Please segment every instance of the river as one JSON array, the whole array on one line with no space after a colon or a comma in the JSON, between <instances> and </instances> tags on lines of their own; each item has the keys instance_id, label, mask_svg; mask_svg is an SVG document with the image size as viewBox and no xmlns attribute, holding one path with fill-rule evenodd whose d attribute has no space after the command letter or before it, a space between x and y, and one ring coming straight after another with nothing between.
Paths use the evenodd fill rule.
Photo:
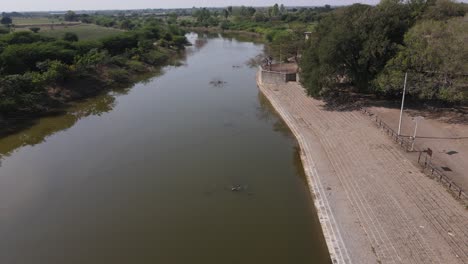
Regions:
<instances>
[{"instance_id":1,"label":"river","mask_svg":"<svg viewBox=\"0 0 468 264\"><path fill-rule=\"evenodd\" d=\"M18 264L107 263L201 263L270 263L330 263L328 253L303 173L295 139L257 89L255 79L256 67L247 62L264 52L263 44L232 37L217 35L187 34L194 46L188 47L181 65L164 67L158 75L136 84L130 88L117 90L72 105L64 113L41 118L19 132L0 139L0 263Z\"/></svg>"}]
</instances>

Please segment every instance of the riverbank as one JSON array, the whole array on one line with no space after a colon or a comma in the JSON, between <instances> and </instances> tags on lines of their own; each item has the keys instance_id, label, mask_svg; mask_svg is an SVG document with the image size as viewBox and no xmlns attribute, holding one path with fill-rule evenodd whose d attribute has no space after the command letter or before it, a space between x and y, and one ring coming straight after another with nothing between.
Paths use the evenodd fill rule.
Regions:
<instances>
[{"instance_id":1,"label":"riverbank","mask_svg":"<svg viewBox=\"0 0 468 264\"><path fill-rule=\"evenodd\" d=\"M47 99L35 103L41 106L33 112L29 111L20 112L16 113L0 114L0 138L29 127L34 124L36 120L42 117L62 114L72 103L77 102L98 96L114 89L119 89L132 86L134 84L149 78L158 74L163 67L170 65L177 65L183 57L183 51L173 51L167 50L166 56L160 61L158 65L153 65L142 63L120 66L113 65L109 66L104 65L99 67L99 69L88 73L84 76L72 76L68 77L68 81L59 85L55 84L45 86Z\"/></svg>"},{"instance_id":2,"label":"riverbank","mask_svg":"<svg viewBox=\"0 0 468 264\"><path fill-rule=\"evenodd\" d=\"M406 159L397 146L358 111L335 111L325 110L323 102L307 96L303 88L295 82L271 85L262 83L257 77L258 87L289 126L300 145L302 161L314 202L333 263L467 263L468 255L465 249L468 242L468 212L438 183L426 177L413 163Z\"/></svg>"},{"instance_id":3,"label":"riverbank","mask_svg":"<svg viewBox=\"0 0 468 264\"><path fill-rule=\"evenodd\" d=\"M242 30L234 30L224 29L224 30L218 27L181 27L185 30L189 32L195 32L210 33L214 33L235 34L239 34L247 36L256 38L260 38L264 36L263 35L259 33Z\"/></svg>"}]
</instances>

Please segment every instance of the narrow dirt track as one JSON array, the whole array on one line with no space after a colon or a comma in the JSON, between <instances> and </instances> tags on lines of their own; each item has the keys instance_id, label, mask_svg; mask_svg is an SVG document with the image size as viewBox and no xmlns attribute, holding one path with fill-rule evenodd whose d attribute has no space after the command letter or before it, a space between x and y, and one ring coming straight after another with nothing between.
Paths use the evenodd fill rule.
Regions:
<instances>
[{"instance_id":1,"label":"narrow dirt track","mask_svg":"<svg viewBox=\"0 0 468 264\"><path fill-rule=\"evenodd\" d=\"M302 160L330 253L333 263L468 263L468 211L459 203L437 182L426 177L415 165L405 158L400 149L367 118L357 111L340 112L323 110L323 102L306 96L304 89L295 82L279 85L263 84L257 79L260 89L292 130L300 144Z\"/></svg>"}]
</instances>

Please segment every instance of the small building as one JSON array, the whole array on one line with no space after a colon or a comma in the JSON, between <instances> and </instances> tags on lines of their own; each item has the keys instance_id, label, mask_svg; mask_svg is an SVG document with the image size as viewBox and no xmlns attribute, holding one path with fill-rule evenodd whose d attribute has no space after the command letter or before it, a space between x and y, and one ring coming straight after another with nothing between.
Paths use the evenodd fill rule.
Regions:
<instances>
[{"instance_id":1,"label":"small building","mask_svg":"<svg viewBox=\"0 0 468 264\"><path fill-rule=\"evenodd\" d=\"M261 81L265 83L276 84L283 84L289 82L294 82L298 81L298 67L297 63L282 63L278 64L265 64L260 67L261 72L260 73Z\"/></svg>"}]
</instances>

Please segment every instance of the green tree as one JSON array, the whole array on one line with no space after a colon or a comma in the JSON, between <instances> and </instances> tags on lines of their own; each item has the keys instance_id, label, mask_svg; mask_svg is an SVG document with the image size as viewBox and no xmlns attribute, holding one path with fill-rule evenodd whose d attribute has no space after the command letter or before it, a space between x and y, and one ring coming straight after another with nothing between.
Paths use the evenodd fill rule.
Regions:
<instances>
[{"instance_id":1,"label":"green tree","mask_svg":"<svg viewBox=\"0 0 468 264\"><path fill-rule=\"evenodd\" d=\"M280 6L280 13L282 14L286 14L287 11L284 5L282 3Z\"/></svg>"},{"instance_id":2,"label":"green tree","mask_svg":"<svg viewBox=\"0 0 468 264\"><path fill-rule=\"evenodd\" d=\"M276 17L279 16L280 12L280 10L278 4L275 4L272 8L272 9L271 13L272 17Z\"/></svg>"},{"instance_id":3,"label":"green tree","mask_svg":"<svg viewBox=\"0 0 468 264\"><path fill-rule=\"evenodd\" d=\"M303 37L304 27L298 27L291 30L286 31L282 31L276 34L273 38L270 48L272 54L275 58L280 59L285 63L289 58L293 57L297 60L298 55L301 53L305 45L304 35Z\"/></svg>"},{"instance_id":4,"label":"green tree","mask_svg":"<svg viewBox=\"0 0 468 264\"><path fill-rule=\"evenodd\" d=\"M135 25L134 25L130 19L124 19L124 20L120 22L120 28L125 30L129 30L133 28L134 28Z\"/></svg>"},{"instance_id":5,"label":"green tree","mask_svg":"<svg viewBox=\"0 0 468 264\"><path fill-rule=\"evenodd\" d=\"M257 11L254 16L254 18L253 18L255 22L263 22L267 20L267 19L264 13L259 11Z\"/></svg>"},{"instance_id":6,"label":"green tree","mask_svg":"<svg viewBox=\"0 0 468 264\"><path fill-rule=\"evenodd\" d=\"M6 29L6 31L10 32L14 31L15 28L13 26L12 22L13 22L11 18L7 16L3 16L0 21L0 24L4 25Z\"/></svg>"},{"instance_id":7,"label":"green tree","mask_svg":"<svg viewBox=\"0 0 468 264\"><path fill-rule=\"evenodd\" d=\"M46 90L44 88L44 83L39 73L26 73L24 74L8 75L0 78L1 85L0 88L0 113L6 113L31 112L40 111L42 107L42 102L47 100Z\"/></svg>"},{"instance_id":8,"label":"green tree","mask_svg":"<svg viewBox=\"0 0 468 264\"><path fill-rule=\"evenodd\" d=\"M75 42L79 40L79 38L77 34L72 32L66 32L63 37L63 40L71 42Z\"/></svg>"},{"instance_id":9,"label":"green tree","mask_svg":"<svg viewBox=\"0 0 468 264\"><path fill-rule=\"evenodd\" d=\"M77 21L78 17L76 13L72 11L67 11L64 16L64 20L67 21Z\"/></svg>"},{"instance_id":10,"label":"green tree","mask_svg":"<svg viewBox=\"0 0 468 264\"><path fill-rule=\"evenodd\" d=\"M225 19L226 21L229 17L229 13L230 14L228 10L227 9L223 9L223 16Z\"/></svg>"},{"instance_id":11,"label":"green tree","mask_svg":"<svg viewBox=\"0 0 468 264\"><path fill-rule=\"evenodd\" d=\"M334 89L341 83L347 82L362 91L369 91L372 82L378 73L384 68L387 61L393 57L398 50L398 46L403 43L403 36L412 22L408 6L396 0L387 0L374 7L358 4L336 10L322 19L319 23L313 39L301 60L303 83L314 95L325 89Z\"/></svg>"},{"instance_id":12,"label":"green tree","mask_svg":"<svg viewBox=\"0 0 468 264\"><path fill-rule=\"evenodd\" d=\"M211 17L211 12L206 8L201 8L203 9L198 9L196 10L194 15L196 18L198 22L203 23L207 22Z\"/></svg>"},{"instance_id":13,"label":"green tree","mask_svg":"<svg viewBox=\"0 0 468 264\"><path fill-rule=\"evenodd\" d=\"M178 17L177 13L173 12L171 12L168 17L168 21L167 19L168 24L176 24L177 22Z\"/></svg>"},{"instance_id":14,"label":"green tree","mask_svg":"<svg viewBox=\"0 0 468 264\"><path fill-rule=\"evenodd\" d=\"M8 25L12 24L12 20L11 18L7 16L3 16L0 21L0 23L4 25Z\"/></svg>"},{"instance_id":15,"label":"green tree","mask_svg":"<svg viewBox=\"0 0 468 264\"><path fill-rule=\"evenodd\" d=\"M0 35L5 34L7 34L11 31L6 27L0 26Z\"/></svg>"},{"instance_id":16,"label":"green tree","mask_svg":"<svg viewBox=\"0 0 468 264\"><path fill-rule=\"evenodd\" d=\"M229 21L225 20L224 22L223 20L220 24L220 28L223 30L228 30L230 25Z\"/></svg>"},{"instance_id":17,"label":"green tree","mask_svg":"<svg viewBox=\"0 0 468 264\"><path fill-rule=\"evenodd\" d=\"M109 57L108 53L104 51L99 51L99 49L95 48L91 49L86 53L81 55L79 55L75 56L74 60L74 64L76 65L77 70L82 72L87 71L89 70L94 71L97 66L103 64Z\"/></svg>"},{"instance_id":18,"label":"green tree","mask_svg":"<svg viewBox=\"0 0 468 264\"><path fill-rule=\"evenodd\" d=\"M30 28L29 28L32 32L37 33L39 32L41 28L37 27L32 27Z\"/></svg>"},{"instance_id":19,"label":"green tree","mask_svg":"<svg viewBox=\"0 0 468 264\"><path fill-rule=\"evenodd\" d=\"M56 42L39 42L24 44L8 45L0 55L0 67L5 74L21 74L28 71L37 71L37 63L49 60L57 60L70 65L77 53L67 42L58 41Z\"/></svg>"},{"instance_id":20,"label":"green tree","mask_svg":"<svg viewBox=\"0 0 468 264\"><path fill-rule=\"evenodd\" d=\"M42 41L46 42L51 41L51 39L40 36L42 35L36 34L31 33L33 32L25 31L19 31L21 32L16 32L1 36L0 38L0 42L2 42L6 43L10 45L17 44L23 44L32 43L40 41Z\"/></svg>"},{"instance_id":21,"label":"green tree","mask_svg":"<svg viewBox=\"0 0 468 264\"><path fill-rule=\"evenodd\" d=\"M446 20L455 17L461 17L465 16L467 8L466 4L460 3L455 2L451 0L437 0L435 3L430 5L424 13L423 17L426 19L442 20Z\"/></svg>"},{"instance_id":22,"label":"green tree","mask_svg":"<svg viewBox=\"0 0 468 264\"><path fill-rule=\"evenodd\" d=\"M468 100L468 47L466 43L468 36L468 28L465 24L463 18L455 18L446 22L429 20L423 21L412 28L405 36L405 44L394 58L388 62L384 70L378 77L375 82L375 86L378 92L386 94L393 95L401 93L401 87L405 72L409 72L408 84L410 88L408 90L411 95L424 99L451 101L459 101Z\"/></svg>"},{"instance_id":23,"label":"green tree","mask_svg":"<svg viewBox=\"0 0 468 264\"><path fill-rule=\"evenodd\" d=\"M124 33L126 34L122 34L115 36L108 37L102 40L103 46L111 55L116 55L124 52L127 50L134 48L138 46L138 36L132 33Z\"/></svg>"}]
</instances>

